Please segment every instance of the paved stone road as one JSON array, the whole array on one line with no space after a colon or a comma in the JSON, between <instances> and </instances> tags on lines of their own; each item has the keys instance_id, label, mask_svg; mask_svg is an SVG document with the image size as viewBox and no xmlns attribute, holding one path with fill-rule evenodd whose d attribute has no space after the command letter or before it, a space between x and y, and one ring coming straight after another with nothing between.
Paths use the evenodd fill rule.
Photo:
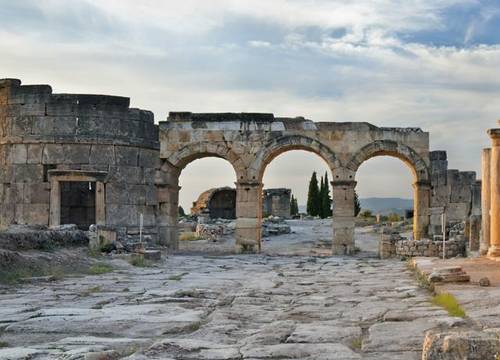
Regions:
<instances>
[{"instance_id":1,"label":"paved stone road","mask_svg":"<svg viewBox=\"0 0 500 360\"><path fill-rule=\"evenodd\" d=\"M462 320L449 317L446 312L431 305L426 291L419 288L403 262L362 258L244 255L240 256L172 256L155 268L134 268L120 261L121 270L102 275L67 279L51 283L32 285L2 291L0 297L0 339L10 346L0 350L0 359L48 359L212 359L419 359L424 333L428 329L460 324Z\"/></svg>"}]
</instances>

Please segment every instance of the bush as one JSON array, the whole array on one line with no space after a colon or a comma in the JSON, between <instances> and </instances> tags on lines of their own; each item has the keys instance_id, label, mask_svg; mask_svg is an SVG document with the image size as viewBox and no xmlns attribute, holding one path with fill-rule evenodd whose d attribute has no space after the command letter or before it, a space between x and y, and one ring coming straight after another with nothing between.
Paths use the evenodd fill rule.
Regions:
<instances>
[{"instance_id":1,"label":"bush","mask_svg":"<svg viewBox=\"0 0 500 360\"><path fill-rule=\"evenodd\" d=\"M432 304L443 307L447 311L450 316L459 317L465 317L465 312L452 294L446 293L435 295L432 301Z\"/></svg>"},{"instance_id":2,"label":"bush","mask_svg":"<svg viewBox=\"0 0 500 360\"><path fill-rule=\"evenodd\" d=\"M373 214L371 210L362 210L364 211L360 212L359 216L363 218L369 218L373 217Z\"/></svg>"}]
</instances>

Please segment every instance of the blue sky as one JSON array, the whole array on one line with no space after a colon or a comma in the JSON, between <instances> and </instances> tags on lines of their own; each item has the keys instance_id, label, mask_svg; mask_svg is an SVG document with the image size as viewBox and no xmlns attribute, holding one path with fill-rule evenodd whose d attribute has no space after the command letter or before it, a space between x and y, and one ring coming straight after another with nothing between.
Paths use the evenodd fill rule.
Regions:
<instances>
[{"instance_id":1,"label":"blue sky","mask_svg":"<svg viewBox=\"0 0 500 360\"><path fill-rule=\"evenodd\" d=\"M418 126L431 133L431 148L448 150L451 168L479 171L480 150L489 144L485 130L494 126L500 114L500 0L391 0L340 1L336 0L185 0L181 1L71 0L0 0L0 77L19 77L26 83L51 83L55 91L101 93L130 96L132 105L153 110L157 121L165 120L168 111L251 111L272 112L281 116L304 116L315 121L367 121L379 126ZM359 186L364 197L385 193L385 185L391 182L391 193L400 196L411 194L407 169L396 161L381 162L377 159L360 175ZM303 154L286 156L270 169L266 182L271 186L288 185L301 194L306 168L297 173L297 159L310 159ZM209 168L220 167L210 179L201 183L187 172L183 176L184 204L189 204L192 194L206 186L233 182L216 160L203 160Z\"/></svg>"}]
</instances>

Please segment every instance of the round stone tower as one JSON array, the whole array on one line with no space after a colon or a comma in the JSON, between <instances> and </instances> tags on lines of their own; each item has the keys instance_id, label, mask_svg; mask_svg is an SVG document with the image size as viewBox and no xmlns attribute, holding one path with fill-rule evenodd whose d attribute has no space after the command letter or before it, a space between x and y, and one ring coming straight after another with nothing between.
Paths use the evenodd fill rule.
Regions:
<instances>
[{"instance_id":1,"label":"round stone tower","mask_svg":"<svg viewBox=\"0 0 500 360\"><path fill-rule=\"evenodd\" d=\"M129 107L129 98L113 96L65 94L53 94L50 85L21 85L21 81L16 79L2 79L0 84L0 226L3 230L12 224L41 225L52 226L72 223L86 229L90 224L105 225L115 228L119 235L137 235L141 215L146 233L155 234L155 214L158 202L154 179L159 160L158 128L152 112Z\"/></svg>"}]
</instances>

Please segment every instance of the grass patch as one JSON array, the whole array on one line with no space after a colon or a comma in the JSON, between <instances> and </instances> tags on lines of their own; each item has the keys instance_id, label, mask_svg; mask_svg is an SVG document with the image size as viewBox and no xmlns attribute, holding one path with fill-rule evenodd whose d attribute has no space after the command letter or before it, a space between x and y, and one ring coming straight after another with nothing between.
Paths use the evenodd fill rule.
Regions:
<instances>
[{"instance_id":1,"label":"grass patch","mask_svg":"<svg viewBox=\"0 0 500 360\"><path fill-rule=\"evenodd\" d=\"M153 266L153 263L143 258L145 257L142 256L132 255L131 259L130 257L129 263L133 266L138 267L149 267Z\"/></svg>"},{"instance_id":2,"label":"grass patch","mask_svg":"<svg viewBox=\"0 0 500 360\"><path fill-rule=\"evenodd\" d=\"M197 236L195 232L184 232L179 235L179 240L184 241L194 241L203 240L204 238L200 236Z\"/></svg>"},{"instance_id":3,"label":"grass patch","mask_svg":"<svg viewBox=\"0 0 500 360\"><path fill-rule=\"evenodd\" d=\"M98 293L102 291L102 290L101 286L94 286L96 287L91 287L80 292L80 296L84 297L89 296L92 294Z\"/></svg>"},{"instance_id":4,"label":"grass patch","mask_svg":"<svg viewBox=\"0 0 500 360\"><path fill-rule=\"evenodd\" d=\"M351 340L351 349L356 350L361 350L362 346L362 338L360 337L358 337Z\"/></svg>"},{"instance_id":5,"label":"grass patch","mask_svg":"<svg viewBox=\"0 0 500 360\"><path fill-rule=\"evenodd\" d=\"M113 267L111 265L104 263L95 263L97 264L93 264L88 270L90 274L94 275L98 275L108 273L113 271Z\"/></svg>"},{"instance_id":6,"label":"grass patch","mask_svg":"<svg viewBox=\"0 0 500 360\"><path fill-rule=\"evenodd\" d=\"M187 272L186 272L179 274L170 276L168 279L169 280L174 281L178 281L182 280L183 276L190 274Z\"/></svg>"},{"instance_id":7,"label":"grass patch","mask_svg":"<svg viewBox=\"0 0 500 360\"><path fill-rule=\"evenodd\" d=\"M465 312L456 299L452 294L446 293L435 295L431 302L435 305L440 306L446 310L450 316L463 318L466 316Z\"/></svg>"},{"instance_id":8,"label":"grass patch","mask_svg":"<svg viewBox=\"0 0 500 360\"><path fill-rule=\"evenodd\" d=\"M60 280L64 278L65 272L63 268L55 266L46 266L42 267L38 267L32 268L30 267L14 268L7 270L0 270L0 283L10 285L16 284L22 282L23 279L35 278L40 277L51 277L50 281Z\"/></svg>"},{"instance_id":9,"label":"grass patch","mask_svg":"<svg viewBox=\"0 0 500 360\"><path fill-rule=\"evenodd\" d=\"M419 287L420 287L427 290L432 290L432 285L429 281L426 275L422 273L411 264L411 260L406 260L406 265L407 269L413 273L418 283Z\"/></svg>"},{"instance_id":10,"label":"grass patch","mask_svg":"<svg viewBox=\"0 0 500 360\"><path fill-rule=\"evenodd\" d=\"M0 348L5 348L9 347L9 344L8 343L4 341L0 341Z\"/></svg>"}]
</instances>

